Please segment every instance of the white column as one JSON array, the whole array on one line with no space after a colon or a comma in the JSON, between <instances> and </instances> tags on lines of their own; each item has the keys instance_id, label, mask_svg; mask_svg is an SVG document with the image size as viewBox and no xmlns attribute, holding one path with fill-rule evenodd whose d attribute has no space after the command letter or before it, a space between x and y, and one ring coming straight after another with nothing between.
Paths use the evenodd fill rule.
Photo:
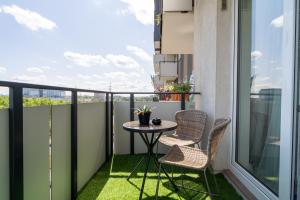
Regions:
<instances>
[{"instance_id":1,"label":"white column","mask_svg":"<svg viewBox=\"0 0 300 200\"><path fill-rule=\"evenodd\" d=\"M221 0L195 0L194 17L195 26L194 39L194 69L193 73L195 78L196 90L201 92L201 96L195 98L196 109L200 109L208 113L209 119L207 124L206 135L212 127L214 119L222 117L231 117L232 108L233 78L232 74L233 66L234 45L233 26L233 4L231 0L227 0L227 10L221 10ZM230 148L231 129L229 127L219 147L219 152L214 165L215 170L221 170L227 168L227 163L229 162ZM206 145L207 141L203 141L203 146Z\"/></svg>"}]
</instances>

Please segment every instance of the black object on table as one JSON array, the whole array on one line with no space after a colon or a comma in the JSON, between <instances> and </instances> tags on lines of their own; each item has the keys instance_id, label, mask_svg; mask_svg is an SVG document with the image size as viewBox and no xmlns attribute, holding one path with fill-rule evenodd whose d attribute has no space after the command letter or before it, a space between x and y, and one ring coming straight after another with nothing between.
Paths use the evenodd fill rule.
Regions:
<instances>
[{"instance_id":1,"label":"black object on table","mask_svg":"<svg viewBox=\"0 0 300 200\"><path fill-rule=\"evenodd\" d=\"M175 130L177 127L177 123L170 121L168 121L162 120L160 125L153 125L151 122L149 126L140 126L139 121L132 121L124 123L123 126L124 129L130 132L133 132L139 134L146 145L147 147L147 153L137 164L133 170L130 174L127 179L127 181L138 168L142 163L145 159L146 160L145 165L146 163L145 168L144 175L139 198L141 200L142 198L145 183L147 175L150 162L152 158L157 168L159 167L158 161L157 158L153 152L153 148L157 143L163 132ZM165 174L172 184L175 190L178 190L177 186L175 185L168 175L163 167L161 168ZM154 139L155 133L159 133L157 137L155 138ZM148 134L149 134L151 138L149 141Z\"/></svg>"}]
</instances>

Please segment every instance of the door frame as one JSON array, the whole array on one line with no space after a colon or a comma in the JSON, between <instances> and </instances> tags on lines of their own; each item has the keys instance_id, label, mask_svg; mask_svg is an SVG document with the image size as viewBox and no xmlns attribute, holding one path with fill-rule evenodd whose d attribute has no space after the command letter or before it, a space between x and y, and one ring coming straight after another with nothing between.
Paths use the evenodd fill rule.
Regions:
<instances>
[{"instance_id":1,"label":"door frame","mask_svg":"<svg viewBox=\"0 0 300 200\"><path fill-rule=\"evenodd\" d=\"M236 129L238 120L237 117L238 96L237 98L238 90L238 74L239 52L239 0L234 0L234 34L233 38L234 42L234 54L233 61L234 65L232 73L233 73L233 108L232 113L233 125L232 127L231 150L229 168L252 193L256 195L257 198L262 199L292 199L294 188L293 182L295 175L295 161L296 163L295 149L296 133L297 125L296 121L298 118L296 114L297 109L298 91L297 92L298 86L294 83L298 82L296 75L298 74L298 70L296 66L297 62L294 55L296 50L295 46L296 33L294 39L290 44L294 46L293 48L290 48L288 53L292 53L293 57L292 61L293 63L294 76L292 80L294 87L292 90L293 95L292 95L291 99L293 103L290 109L292 114L289 116L287 116L291 122L289 125L289 130L291 130L288 137L281 137L280 160L280 170L279 175L280 179L279 184L279 196L277 196L272 192L264 185L255 178L239 164L236 161L236 137L237 131ZM296 18L297 9L294 10L290 7L287 8L293 10L293 16ZM295 6L297 0L295 0L292 6L299 8L299 3ZM286 171L289 171L290 176L286 176ZM299 22L295 19L292 23ZM300 146L298 149L300 154ZM284 158L284 161L281 159Z\"/></svg>"}]
</instances>

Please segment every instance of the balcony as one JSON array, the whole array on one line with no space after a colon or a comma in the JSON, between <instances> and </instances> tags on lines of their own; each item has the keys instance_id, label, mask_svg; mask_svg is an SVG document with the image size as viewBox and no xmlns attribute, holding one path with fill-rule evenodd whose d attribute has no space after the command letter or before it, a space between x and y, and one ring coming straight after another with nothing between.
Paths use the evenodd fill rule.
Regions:
<instances>
[{"instance_id":1,"label":"balcony","mask_svg":"<svg viewBox=\"0 0 300 200\"><path fill-rule=\"evenodd\" d=\"M135 119L133 112L134 108L147 104L155 107L152 116L174 121L175 111L193 108L193 103L187 101L186 94L181 92L181 101L158 101L160 95L173 95L169 93L158 94L150 93L139 93L113 92L57 87L7 82L0 82L0 86L9 88L9 108L0 109L0 176L0 199L6 200L11 199L51 199L55 200L74 199L88 200L99 199L138 199L142 177L142 168L128 182L126 178L142 154L146 153L146 149L140 138L123 130L122 123ZM23 94L25 88L32 88L41 90L60 91L65 91L69 94L66 103L62 105L56 105L52 104L32 107L23 106ZM209 198L207 194L202 194L183 190L175 193L170 186L167 179L162 176L162 186L159 194L161 199L202 199ZM174 180L179 182L184 181L185 184L206 191L202 176L192 171L186 171L183 175L180 169L174 168ZM157 180L157 171L152 162L150 169L143 196L144 199L153 199L155 195L155 188ZM217 177L223 199L242 199L221 173ZM94 93L99 97L97 101L82 101L81 96L89 93ZM158 152L162 154L168 151L166 147L159 145ZM190 97L201 94L199 93L189 93Z\"/></svg>"}]
</instances>

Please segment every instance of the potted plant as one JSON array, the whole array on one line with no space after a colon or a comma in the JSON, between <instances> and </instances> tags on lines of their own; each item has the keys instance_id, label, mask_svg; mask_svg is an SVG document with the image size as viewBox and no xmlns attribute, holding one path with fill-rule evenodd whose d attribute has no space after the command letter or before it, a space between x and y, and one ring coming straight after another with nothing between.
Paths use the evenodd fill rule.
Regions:
<instances>
[{"instance_id":1,"label":"potted plant","mask_svg":"<svg viewBox=\"0 0 300 200\"><path fill-rule=\"evenodd\" d=\"M173 92L186 93L190 92L191 88L191 85L187 82L188 83L176 84L175 83L174 88ZM181 94L173 94L172 96L172 100L175 101L180 101L181 99ZM185 100L187 100L188 102L189 98L189 94L186 94L185 96Z\"/></svg>"},{"instance_id":2,"label":"potted plant","mask_svg":"<svg viewBox=\"0 0 300 200\"><path fill-rule=\"evenodd\" d=\"M152 113L152 108L149 106L144 105L142 108L140 107L136 110L136 114L138 115L140 125L144 126L149 125L151 113Z\"/></svg>"}]
</instances>

